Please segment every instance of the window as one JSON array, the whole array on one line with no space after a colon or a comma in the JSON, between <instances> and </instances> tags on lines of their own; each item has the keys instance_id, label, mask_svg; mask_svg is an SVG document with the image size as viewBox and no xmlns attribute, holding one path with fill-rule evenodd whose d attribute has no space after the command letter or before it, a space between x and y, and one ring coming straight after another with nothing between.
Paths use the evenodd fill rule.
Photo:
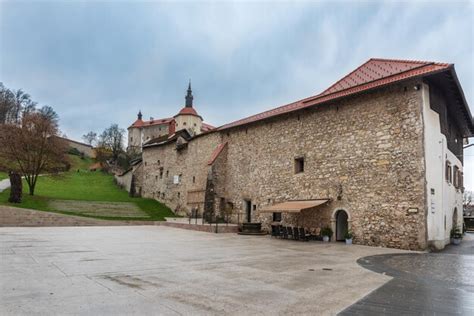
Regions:
<instances>
[{"instance_id":1,"label":"window","mask_svg":"<svg viewBox=\"0 0 474 316\"><path fill-rule=\"evenodd\" d=\"M163 168L162 166L159 170L159 175L161 180L163 177Z\"/></svg>"},{"instance_id":2,"label":"window","mask_svg":"<svg viewBox=\"0 0 474 316\"><path fill-rule=\"evenodd\" d=\"M161 164L160 160L157 160L157 164L160 165Z\"/></svg>"},{"instance_id":3,"label":"window","mask_svg":"<svg viewBox=\"0 0 474 316\"><path fill-rule=\"evenodd\" d=\"M169 170L167 170L166 173L166 177L170 176L169 175Z\"/></svg>"},{"instance_id":4,"label":"window","mask_svg":"<svg viewBox=\"0 0 474 316\"><path fill-rule=\"evenodd\" d=\"M304 172L304 158L302 157L295 159L295 173L300 173Z\"/></svg>"},{"instance_id":5,"label":"window","mask_svg":"<svg viewBox=\"0 0 474 316\"><path fill-rule=\"evenodd\" d=\"M186 126L188 124L185 122L183 122L183 126Z\"/></svg>"},{"instance_id":6,"label":"window","mask_svg":"<svg viewBox=\"0 0 474 316\"><path fill-rule=\"evenodd\" d=\"M158 176L156 174L155 176L155 180L158 180Z\"/></svg>"},{"instance_id":7,"label":"window","mask_svg":"<svg viewBox=\"0 0 474 316\"><path fill-rule=\"evenodd\" d=\"M273 222L281 222L282 218L282 216L281 212L274 212L273 215Z\"/></svg>"},{"instance_id":8,"label":"window","mask_svg":"<svg viewBox=\"0 0 474 316\"><path fill-rule=\"evenodd\" d=\"M133 137L130 137L130 141L133 142Z\"/></svg>"},{"instance_id":9,"label":"window","mask_svg":"<svg viewBox=\"0 0 474 316\"><path fill-rule=\"evenodd\" d=\"M180 192L178 192L177 194L178 200L180 197Z\"/></svg>"},{"instance_id":10,"label":"window","mask_svg":"<svg viewBox=\"0 0 474 316\"><path fill-rule=\"evenodd\" d=\"M165 193L163 191L162 195L162 199L166 198L165 197Z\"/></svg>"},{"instance_id":11,"label":"window","mask_svg":"<svg viewBox=\"0 0 474 316\"><path fill-rule=\"evenodd\" d=\"M453 171L453 185L456 187L454 188L459 188L459 168L456 166L454 166Z\"/></svg>"},{"instance_id":12,"label":"window","mask_svg":"<svg viewBox=\"0 0 474 316\"><path fill-rule=\"evenodd\" d=\"M446 161L445 172L446 172L445 176L446 180L448 183L452 183L452 172L451 165L449 161Z\"/></svg>"},{"instance_id":13,"label":"window","mask_svg":"<svg viewBox=\"0 0 474 316\"><path fill-rule=\"evenodd\" d=\"M192 182L195 183L195 176L192 177Z\"/></svg>"},{"instance_id":14,"label":"window","mask_svg":"<svg viewBox=\"0 0 474 316\"><path fill-rule=\"evenodd\" d=\"M198 124L194 123L194 127L198 126L196 125Z\"/></svg>"}]
</instances>

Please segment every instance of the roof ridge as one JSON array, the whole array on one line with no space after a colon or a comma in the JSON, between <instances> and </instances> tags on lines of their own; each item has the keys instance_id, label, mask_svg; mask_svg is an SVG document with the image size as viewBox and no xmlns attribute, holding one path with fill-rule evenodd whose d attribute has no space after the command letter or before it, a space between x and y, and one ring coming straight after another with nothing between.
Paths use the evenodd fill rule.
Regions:
<instances>
[{"instance_id":1,"label":"roof ridge","mask_svg":"<svg viewBox=\"0 0 474 316\"><path fill-rule=\"evenodd\" d=\"M390 78L396 76L418 69L432 65L444 65L442 64L437 64L433 62L429 63L423 64L421 64L419 66L409 69L400 72L385 76L384 77L375 79L355 85L341 90L336 91L329 93L325 94L323 93L331 88L326 89L324 92L313 97L306 98L303 102L305 103L311 101L334 94L338 93L354 88L368 84L378 81L382 79ZM349 74L344 77L341 80L349 76L351 74ZM446 64L447 67L451 64Z\"/></svg>"},{"instance_id":2,"label":"roof ridge","mask_svg":"<svg viewBox=\"0 0 474 316\"><path fill-rule=\"evenodd\" d=\"M440 65L444 66L451 65L450 63L438 62L429 61L419 60L401 59L382 58L370 58L369 61L372 60L381 61L396 62L415 63L431 64Z\"/></svg>"}]
</instances>

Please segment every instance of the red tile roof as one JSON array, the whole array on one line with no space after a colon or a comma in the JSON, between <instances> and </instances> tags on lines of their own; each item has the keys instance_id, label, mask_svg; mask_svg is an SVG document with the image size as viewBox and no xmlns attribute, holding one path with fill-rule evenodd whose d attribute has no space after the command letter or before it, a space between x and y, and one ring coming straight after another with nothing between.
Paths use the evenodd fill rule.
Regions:
<instances>
[{"instance_id":1,"label":"red tile roof","mask_svg":"<svg viewBox=\"0 0 474 316\"><path fill-rule=\"evenodd\" d=\"M215 129L215 127L209 124L203 122L201 128L201 132L205 132Z\"/></svg>"},{"instance_id":2,"label":"red tile roof","mask_svg":"<svg viewBox=\"0 0 474 316\"><path fill-rule=\"evenodd\" d=\"M136 128L140 127L158 125L164 124L168 124L174 119L172 118L165 118L161 119L155 119L147 121L143 121L139 119L138 119L128 128L132 127L136 127Z\"/></svg>"},{"instance_id":3,"label":"red tile roof","mask_svg":"<svg viewBox=\"0 0 474 316\"><path fill-rule=\"evenodd\" d=\"M181 109L177 115L175 115L175 117L179 115L189 115L200 116L196 111L194 108L190 107L185 107Z\"/></svg>"},{"instance_id":4,"label":"red tile roof","mask_svg":"<svg viewBox=\"0 0 474 316\"><path fill-rule=\"evenodd\" d=\"M418 61L383 59L371 59L331 86L320 94L307 98L279 107L236 121L226 124L217 129L222 130L254 122L305 108L342 97L358 93L382 86L418 76L430 74L449 69L453 64Z\"/></svg>"},{"instance_id":5,"label":"red tile roof","mask_svg":"<svg viewBox=\"0 0 474 316\"><path fill-rule=\"evenodd\" d=\"M208 165L212 165L220 154L227 144L227 142L225 142L220 144L215 148L215 149L212 154L210 160L208 161Z\"/></svg>"}]
</instances>

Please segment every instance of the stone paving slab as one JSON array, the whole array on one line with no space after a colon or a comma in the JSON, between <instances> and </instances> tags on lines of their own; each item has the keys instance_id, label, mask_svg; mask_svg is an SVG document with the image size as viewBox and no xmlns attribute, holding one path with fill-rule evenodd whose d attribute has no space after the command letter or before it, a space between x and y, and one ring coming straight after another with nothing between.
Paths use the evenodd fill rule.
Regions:
<instances>
[{"instance_id":1,"label":"stone paving slab","mask_svg":"<svg viewBox=\"0 0 474 316\"><path fill-rule=\"evenodd\" d=\"M295 315L334 315L392 278L367 270L355 263L358 258L371 255L407 252L390 249L361 246L348 246L338 243L302 242L274 239L268 236L258 237L229 234L214 234L156 226L128 226L124 227L51 227L29 228L0 228L0 248L2 255L0 266L0 315L32 314L45 315L215 315Z\"/></svg>"}]
</instances>

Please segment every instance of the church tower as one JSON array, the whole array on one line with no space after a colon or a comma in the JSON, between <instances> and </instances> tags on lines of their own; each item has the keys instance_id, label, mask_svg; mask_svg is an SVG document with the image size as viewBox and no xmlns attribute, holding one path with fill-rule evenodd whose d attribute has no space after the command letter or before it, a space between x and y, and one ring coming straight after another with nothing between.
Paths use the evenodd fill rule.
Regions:
<instances>
[{"instance_id":1,"label":"church tower","mask_svg":"<svg viewBox=\"0 0 474 316\"><path fill-rule=\"evenodd\" d=\"M192 133L190 134L196 135L201 133L202 122L203 120L202 118L196 111L193 107L193 100L194 98L192 94L191 81L190 81L188 86L187 93L185 97L185 107L182 108L178 114L174 116L175 123L175 127L176 131L183 129L186 129Z\"/></svg>"}]
</instances>

